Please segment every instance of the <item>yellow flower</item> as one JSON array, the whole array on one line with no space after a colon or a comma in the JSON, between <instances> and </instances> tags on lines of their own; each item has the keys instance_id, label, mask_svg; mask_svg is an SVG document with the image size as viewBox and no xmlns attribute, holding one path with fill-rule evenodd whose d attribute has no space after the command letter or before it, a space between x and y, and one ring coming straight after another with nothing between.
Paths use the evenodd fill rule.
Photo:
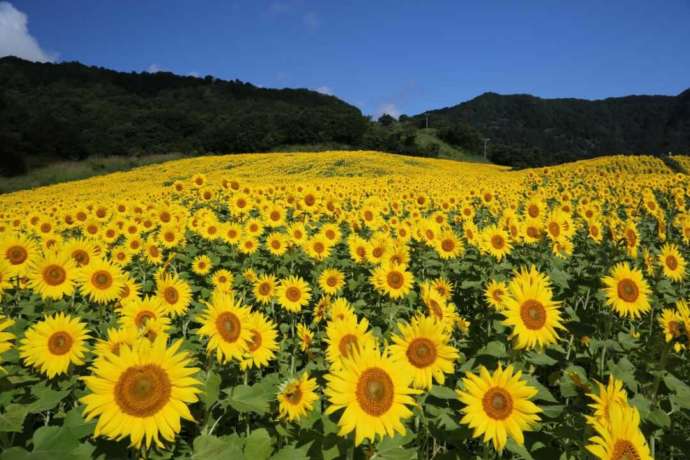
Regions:
<instances>
[{"instance_id":1,"label":"yellow flower","mask_svg":"<svg viewBox=\"0 0 690 460\"><path fill-rule=\"evenodd\" d=\"M299 323L297 327L297 331L298 337L300 341L300 349L304 352L308 351L314 339L314 334L305 324Z\"/></svg>"},{"instance_id":2,"label":"yellow flower","mask_svg":"<svg viewBox=\"0 0 690 460\"><path fill-rule=\"evenodd\" d=\"M76 280L78 276L78 270L72 258L66 253L60 253L50 252L34 263L28 275L30 287L44 299L49 299L58 300L65 296L69 296L74 293Z\"/></svg>"},{"instance_id":3,"label":"yellow flower","mask_svg":"<svg viewBox=\"0 0 690 460\"><path fill-rule=\"evenodd\" d=\"M484 296L487 302L497 310L500 311L504 309L505 298L508 292L508 286L505 282L493 280L492 279L486 287L484 292Z\"/></svg>"},{"instance_id":4,"label":"yellow flower","mask_svg":"<svg viewBox=\"0 0 690 460\"><path fill-rule=\"evenodd\" d=\"M319 285L323 292L327 294L334 295L338 293L341 290L345 283L345 276L343 272L337 269L332 268L328 268L323 271L319 277Z\"/></svg>"},{"instance_id":5,"label":"yellow flower","mask_svg":"<svg viewBox=\"0 0 690 460\"><path fill-rule=\"evenodd\" d=\"M508 234L503 230L495 226L489 226L482 231L481 236L481 241L480 246L483 251L488 253L495 257L499 262L512 250L512 246L510 244Z\"/></svg>"},{"instance_id":6,"label":"yellow flower","mask_svg":"<svg viewBox=\"0 0 690 460\"><path fill-rule=\"evenodd\" d=\"M393 299L398 299L407 295L410 291L414 283L414 276L408 271L405 265L390 264L387 266L381 266L375 269L371 277L371 283L378 291L387 295Z\"/></svg>"},{"instance_id":7,"label":"yellow flower","mask_svg":"<svg viewBox=\"0 0 690 460\"><path fill-rule=\"evenodd\" d=\"M89 297L94 302L102 304L118 299L125 284L126 279L120 268L110 264L98 258L80 269L80 274L78 278L82 294Z\"/></svg>"},{"instance_id":8,"label":"yellow flower","mask_svg":"<svg viewBox=\"0 0 690 460\"><path fill-rule=\"evenodd\" d=\"M136 330L142 330L150 320L159 320L166 326L170 324L170 320L167 316L167 310L160 298L153 296L148 296L143 299L135 298L129 300L123 301L121 309L118 311L120 316L120 325L124 328L132 328Z\"/></svg>"},{"instance_id":9,"label":"yellow flower","mask_svg":"<svg viewBox=\"0 0 690 460\"><path fill-rule=\"evenodd\" d=\"M339 422L339 436L345 436L351 432L355 431L355 445L360 445L366 438L373 442L379 437L394 436L396 432L403 435L407 432L402 422L413 415L407 406L415 405L413 395L419 392L411 387L412 376L372 345L354 352L350 358L344 360L341 368L332 371L325 376L328 385L324 393L331 405L324 411L328 415L343 409Z\"/></svg>"},{"instance_id":10,"label":"yellow flower","mask_svg":"<svg viewBox=\"0 0 690 460\"><path fill-rule=\"evenodd\" d=\"M275 275L260 275L254 282L252 291L256 300L262 304L268 304L274 299L276 291L276 285L277 281Z\"/></svg>"},{"instance_id":11,"label":"yellow flower","mask_svg":"<svg viewBox=\"0 0 690 460\"><path fill-rule=\"evenodd\" d=\"M326 357L332 368L339 368L343 359L350 357L356 351L364 348L373 346L375 343L375 339L372 333L368 331L369 323L367 319L363 318L358 322L355 316L329 322L326 329L326 336L325 340L327 344L326 353Z\"/></svg>"},{"instance_id":12,"label":"yellow flower","mask_svg":"<svg viewBox=\"0 0 690 460\"><path fill-rule=\"evenodd\" d=\"M213 273L212 282L214 287L221 290L225 292L230 292L232 289L232 285L234 277L232 273L225 269L220 269Z\"/></svg>"},{"instance_id":13,"label":"yellow flower","mask_svg":"<svg viewBox=\"0 0 690 460\"><path fill-rule=\"evenodd\" d=\"M610 417L611 407L615 405L623 407L628 405L627 394L623 387L623 382L610 375L607 387L600 382L596 382L598 387L598 394L590 393L587 395L595 402L589 405L594 411L594 417L588 417L588 421L597 421L604 424L609 425L611 421Z\"/></svg>"},{"instance_id":14,"label":"yellow flower","mask_svg":"<svg viewBox=\"0 0 690 460\"><path fill-rule=\"evenodd\" d=\"M458 350L449 345L450 336L444 329L433 317L419 316L414 318L410 324L400 322L398 326L401 335L393 335L392 340L393 344L389 347L391 358L402 363L407 367L407 372L413 376L413 383L416 388L425 389L430 389L432 385L432 379L442 385L445 381L445 374L452 373L454 368L454 362L458 357Z\"/></svg>"},{"instance_id":15,"label":"yellow flower","mask_svg":"<svg viewBox=\"0 0 690 460\"><path fill-rule=\"evenodd\" d=\"M307 282L300 277L296 276L291 276L280 281L276 294L279 304L284 308L290 312L297 313L306 305L308 304L311 297L311 290Z\"/></svg>"},{"instance_id":16,"label":"yellow flower","mask_svg":"<svg viewBox=\"0 0 690 460\"><path fill-rule=\"evenodd\" d=\"M637 408L619 404L610 407L609 414L610 424L595 420L592 424L598 435L589 439L592 444L586 445L587 449L597 458L603 460L621 460L625 459L646 460L652 460L648 445L639 427L640 417Z\"/></svg>"},{"instance_id":17,"label":"yellow flower","mask_svg":"<svg viewBox=\"0 0 690 460\"><path fill-rule=\"evenodd\" d=\"M192 271L196 274L200 276L204 276L208 274L213 269L213 264L210 258L206 255L201 255L194 258L192 265Z\"/></svg>"},{"instance_id":18,"label":"yellow flower","mask_svg":"<svg viewBox=\"0 0 690 460\"><path fill-rule=\"evenodd\" d=\"M209 354L215 352L218 362L226 362L236 359L240 360L247 351L252 334L248 327L250 309L237 302L232 295L216 291L212 297L211 302L206 304L206 309L196 320L203 325L198 331L201 336L208 337L207 350Z\"/></svg>"},{"instance_id":19,"label":"yellow flower","mask_svg":"<svg viewBox=\"0 0 690 460\"><path fill-rule=\"evenodd\" d=\"M85 324L80 322L79 318L73 318L62 313L51 316L46 316L43 320L32 326L26 331L25 336L20 342L19 353L25 364L34 367L49 378L66 373L70 364L83 365L86 349L86 341L89 337Z\"/></svg>"},{"instance_id":20,"label":"yellow flower","mask_svg":"<svg viewBox=\"0 0 690 460\"><path fill-rule=\"evenodd\" d=\"M160 436L173 443L176 434L181 431L180 419L194 421L187 405L197 402L200 391L201 382L192 376L200 370L191 366L189 352L179 352L183 340L177 341L167 348L165 338L159 338L152 343L146 340L137 342L133 347L121 346L119 355L110 354L104 359L95 362L91 375L83 378L89 393L79 400L85 405L84 414L87 421L98 418L94 432L94 436L104 436L115 441L129 436L131 445L139 447L144 443L148 449L152 443L163 448Z\"/></svg>"},{"instance_id":21,"label":"yellow flower","mask_svg":"<svg viewBox=\"0 0 690 460\"><path fill-rule=\"evenodd\" d=\"M173 316L178 316L184 314L187 310L191 302L191 287L187 282L176 275L169 275L165 274L157 279L157 295L162 302L168 313Z\"/></svg>"},{"instance_id":22,"label":"yellow flower","mask_svg":"<svg viewBox=\"0 0 690 460\"><path fill-rule=\"evenodd\" d=\"M605 276L602 280L606 287L604 288L607 298L607 304L612 307L619 316L637 318L651 309L648 297L650 290L647 283L644 278L643 274L637 269L631 269L627 263L622 262L612 268L610 276Z\"/></svg>"},{"instance_id":23,"label":"yellow flower","mask_svg":"<svg viewBox=\"0 0 690 460\"><path fill-rule=\"evenodd\" d=\"M0 238L0 258L4 258L9 268L10 276L22 276L26 274L35 258L39 256L39 249L35 242L22 234L17 235L7 235Z\"/></svg>"},{"instance_id":24,"label":"yellow flower","mask_svg":"<svg viewBox=\"0 0 690 460\"><path fill-rule=\"evenodd\" d=\"M283 383L280 388L277 397L279 404L279 417L286 418L290 421L294 421L304 416L313 409L315 403L319 398L315 391L317 387L316 379L310 378L308 372L304 372L301 376L294 378Z\"/></svg>"},{"instance_id":25,"label":"yellow flower","mask_svg":"<svg viewBox=\"0 0 690 460\"><path fill-rule=\"evenodd\" d=\"M539 420L538 413L543 411L529 400L537 394L538 390L530 386L521 377L522 371L514 372L513 367L509 366L504 369L499 365L492 375L481 365L479 375L469 372L463 380L463 390L457 390L458 399L466 405L462 410L464 415L460 422L473 429L473 437L483 436L484 443L492 442L495 449L500 452L504 449L509 435L520 445L524 445L524 438L523 431L530 431Z\"/></svg>"},{"instance_id":26,"label":"yellow flower","mask_svg":"<svg viewBox=\"0 0 690 460\"><path fill-rule=\"evenodd\" d=\"M274 357L278 346L276 341L277 335L277 331L274 323L265 317L262 313L254 312L249 315L246 326L250 333L249 339L247 343L247 351L241 362L241 368L243 370L254 367L266 367Z\"/></svg>"},{"instance_id":27,"label":"yellow flower","mask_svg":"<svg viewBox=\"0 0 690 460\"><path fill-rule=\"evenodd\" d=\"M0 355L5 352L11 349L12 345L11 341L16 337L14 335L6 330L14 325L14 320L8 318L0 314ZM0 366L0 372L5 370ZM0 363L2 362L0 359Z\"/></svg>"},{"instance_id":28,"label":"yellow flower","mask_svg":"<svg viewBox=\"0 0 690 460\"><path fill-rule=\"evenodd\" d=\"M664 276L674 281L681 281L685 279L686 261L679 251L677 246L672 244L665 244L659 256L659 260Z\"/></svg>"}]
</instances>

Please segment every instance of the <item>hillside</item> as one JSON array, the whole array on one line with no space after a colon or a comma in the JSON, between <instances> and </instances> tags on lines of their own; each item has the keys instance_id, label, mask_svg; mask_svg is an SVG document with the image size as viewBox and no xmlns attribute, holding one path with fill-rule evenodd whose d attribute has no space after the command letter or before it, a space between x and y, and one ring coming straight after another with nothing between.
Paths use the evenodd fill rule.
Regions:
<instances>
[{"instance_id":1,"label":"hillside","mask_svg":"<svg viewBox=\"0 0 690 460\"><path fill-rule=\"evenodd\" d=\"M544 99L528 95L503 95L488 93L455 106L429 111L410 118L409 122L419 127L424 126L428 114L430 126L462 138L459 143L478 149L483 138L489 138L488 155L493 162L519 167L554 164L613 153L644 153L657 155L690 151L690 89L676 96L631 96L598 100L566 99Z\"/></svg>"},{"instance_id":2,"label":"hillside","mask_svg":"<svg viewBox=\"0 0 690 460\"><path fill-rule=\"evenodd\" d=\"M185 77L166 72L150 73L124 73L75 63L40 64L9 57L0 59L0 159L0 176L24 173L27 169L65 159L79 160L94 155L135 155L177 152L189 153L266 151L279 145L329 143L353 144L359 142L368 122L357 108L334 97L303 89L265 89L239 81L224 81L208 76L204 78Z\"/></svg>"}]
</instances>

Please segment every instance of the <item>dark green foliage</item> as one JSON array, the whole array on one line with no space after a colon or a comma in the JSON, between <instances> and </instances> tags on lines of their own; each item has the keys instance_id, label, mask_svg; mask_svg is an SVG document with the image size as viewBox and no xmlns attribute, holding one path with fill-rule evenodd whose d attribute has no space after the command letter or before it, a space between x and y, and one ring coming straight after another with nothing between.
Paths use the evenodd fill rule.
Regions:
<instances>
[{"instance_id":1,"label":"dark green foliage","mask_svg":"<svg viewBox=\"0 0 690 460\"><path fill-rule=\"evenodd\" d=\"M91 156L121 155L126 156L174 152L191 154L265 151L279 145L329 143L359 145L368 123L358 109L334 97L302 89L264 89L238 81L223 81L209 76L205 78L182 77L169 73L122 73L76 63L40 64L10 57L0 59L0 139L2 159L1 173L5 175L22 174L26 169L60 160L79 160Z\"/></svg>"},{"instance_id":2,"label":"dark green foliage","mask_svg":"<svg viewBox=\"0 0 690 460\"><path fill-rule=\"evenodd\" d=\"M528 95L502 95L487 93L465 103L415 116L411 118L413 126L424 127L428 113L430 126L439 130L439 137L449 143L479 152L483 145L476 143L483 138L490 138L488 145L488 157L496 163L520 167L554 164L602 155L623 153L663 155L669 152L682 153L690 151L690 89L677 96L632 96L592 101L573 99L543 99Z\"/></svg>"}]
</instances>

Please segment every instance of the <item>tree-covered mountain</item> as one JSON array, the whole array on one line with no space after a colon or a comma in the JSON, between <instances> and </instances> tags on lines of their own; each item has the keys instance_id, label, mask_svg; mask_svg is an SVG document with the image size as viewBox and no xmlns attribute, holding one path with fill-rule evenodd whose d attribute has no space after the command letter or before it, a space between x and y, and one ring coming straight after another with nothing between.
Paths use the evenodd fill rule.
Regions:
<instances>
[{"instance_id":1,"label":"tree-covered mountain","mask_svg":"<svg viewBox=\"0 0 690 460\"><path fill-rule=\"evenodd\" d=\"M690 152L690 89L676 96L628 96L600 100L564 99L544 99L528 95L503 95L488 93L455 106L427 112L410 118L409 122L419 127L425 126L428 120L430 126L438 129L441 137L459 146L477 150L483 149L483 139L488 138L488 158L497 163L515 166L528 166L554 164L601 155L622 153L663 155L669 152L682 153Z\"/></svg>"},{"instance_id":2,"label":"tree-covered mountain","mask_svg":"<svg viewBox=\"0 0 690 460\"><path fill-rule=\"evenodd\" d=\"M359 144L369 123L357 108L334 97L303 89L265 89L238 81L224 81L209 76L202 78L178 76L168 72L148 73L123 73L73 62L54 64L35 63L12 57L0 58L0 171L7 175L24 172L28 168L61 159L81 159L93 155L133 155L174 152L188 153L265 151L280 145L328 143Z\"/></svg>"}]
</instances>

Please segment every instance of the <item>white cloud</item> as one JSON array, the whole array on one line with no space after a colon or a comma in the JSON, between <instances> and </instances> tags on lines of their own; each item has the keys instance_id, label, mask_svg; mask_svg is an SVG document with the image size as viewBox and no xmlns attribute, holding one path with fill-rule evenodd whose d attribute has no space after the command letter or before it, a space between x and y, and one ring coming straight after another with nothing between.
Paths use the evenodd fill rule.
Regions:
<instances>
[{"instance_id":1,"label":"white cloud","mask_svg":"<svg viewBox=\"0 0 690 460\"><path fill-rule=\"evenodd\" d=\"M376 116L377 118L385 114L387 114L397 119L401 113L394 103L386 103L379 106Z\"/></svg>"},{"instance_id":2,"label":"white cloud","mask_svg":"<svg viewBox=\"0 0 690 460\"><path fill-rule=\"evenodd\" d=\"M334 94L332 89L330 87L326 86L321 86L317 88L316 87L315 91L322 94L328 95L332 95Z\"/></svg>"},{"instance_id":3,"label":"white cloud","mask_svg":"<svg viewBox=\"0 0 690 460\"><path fill-rule=\"evenodd\" d=\"M152 64L147 67L146 72L149 73L156 73L161 72L166 70L159 65L155 63Z\"/></svg>"},{"instance_id":4,"label":"white cloud","mask_svg":"<svg viewBox=\"0 0 690 460\"><path fill-rule=\"evenodd\" d=\"M10 55L37 62L52 62L56 60L56 56L49 54L42 49L35 38L29 32L27 15L16 9L13 5L8 2L0 2L0 57L9 56Z\"/></svg>"}]
</instances>

